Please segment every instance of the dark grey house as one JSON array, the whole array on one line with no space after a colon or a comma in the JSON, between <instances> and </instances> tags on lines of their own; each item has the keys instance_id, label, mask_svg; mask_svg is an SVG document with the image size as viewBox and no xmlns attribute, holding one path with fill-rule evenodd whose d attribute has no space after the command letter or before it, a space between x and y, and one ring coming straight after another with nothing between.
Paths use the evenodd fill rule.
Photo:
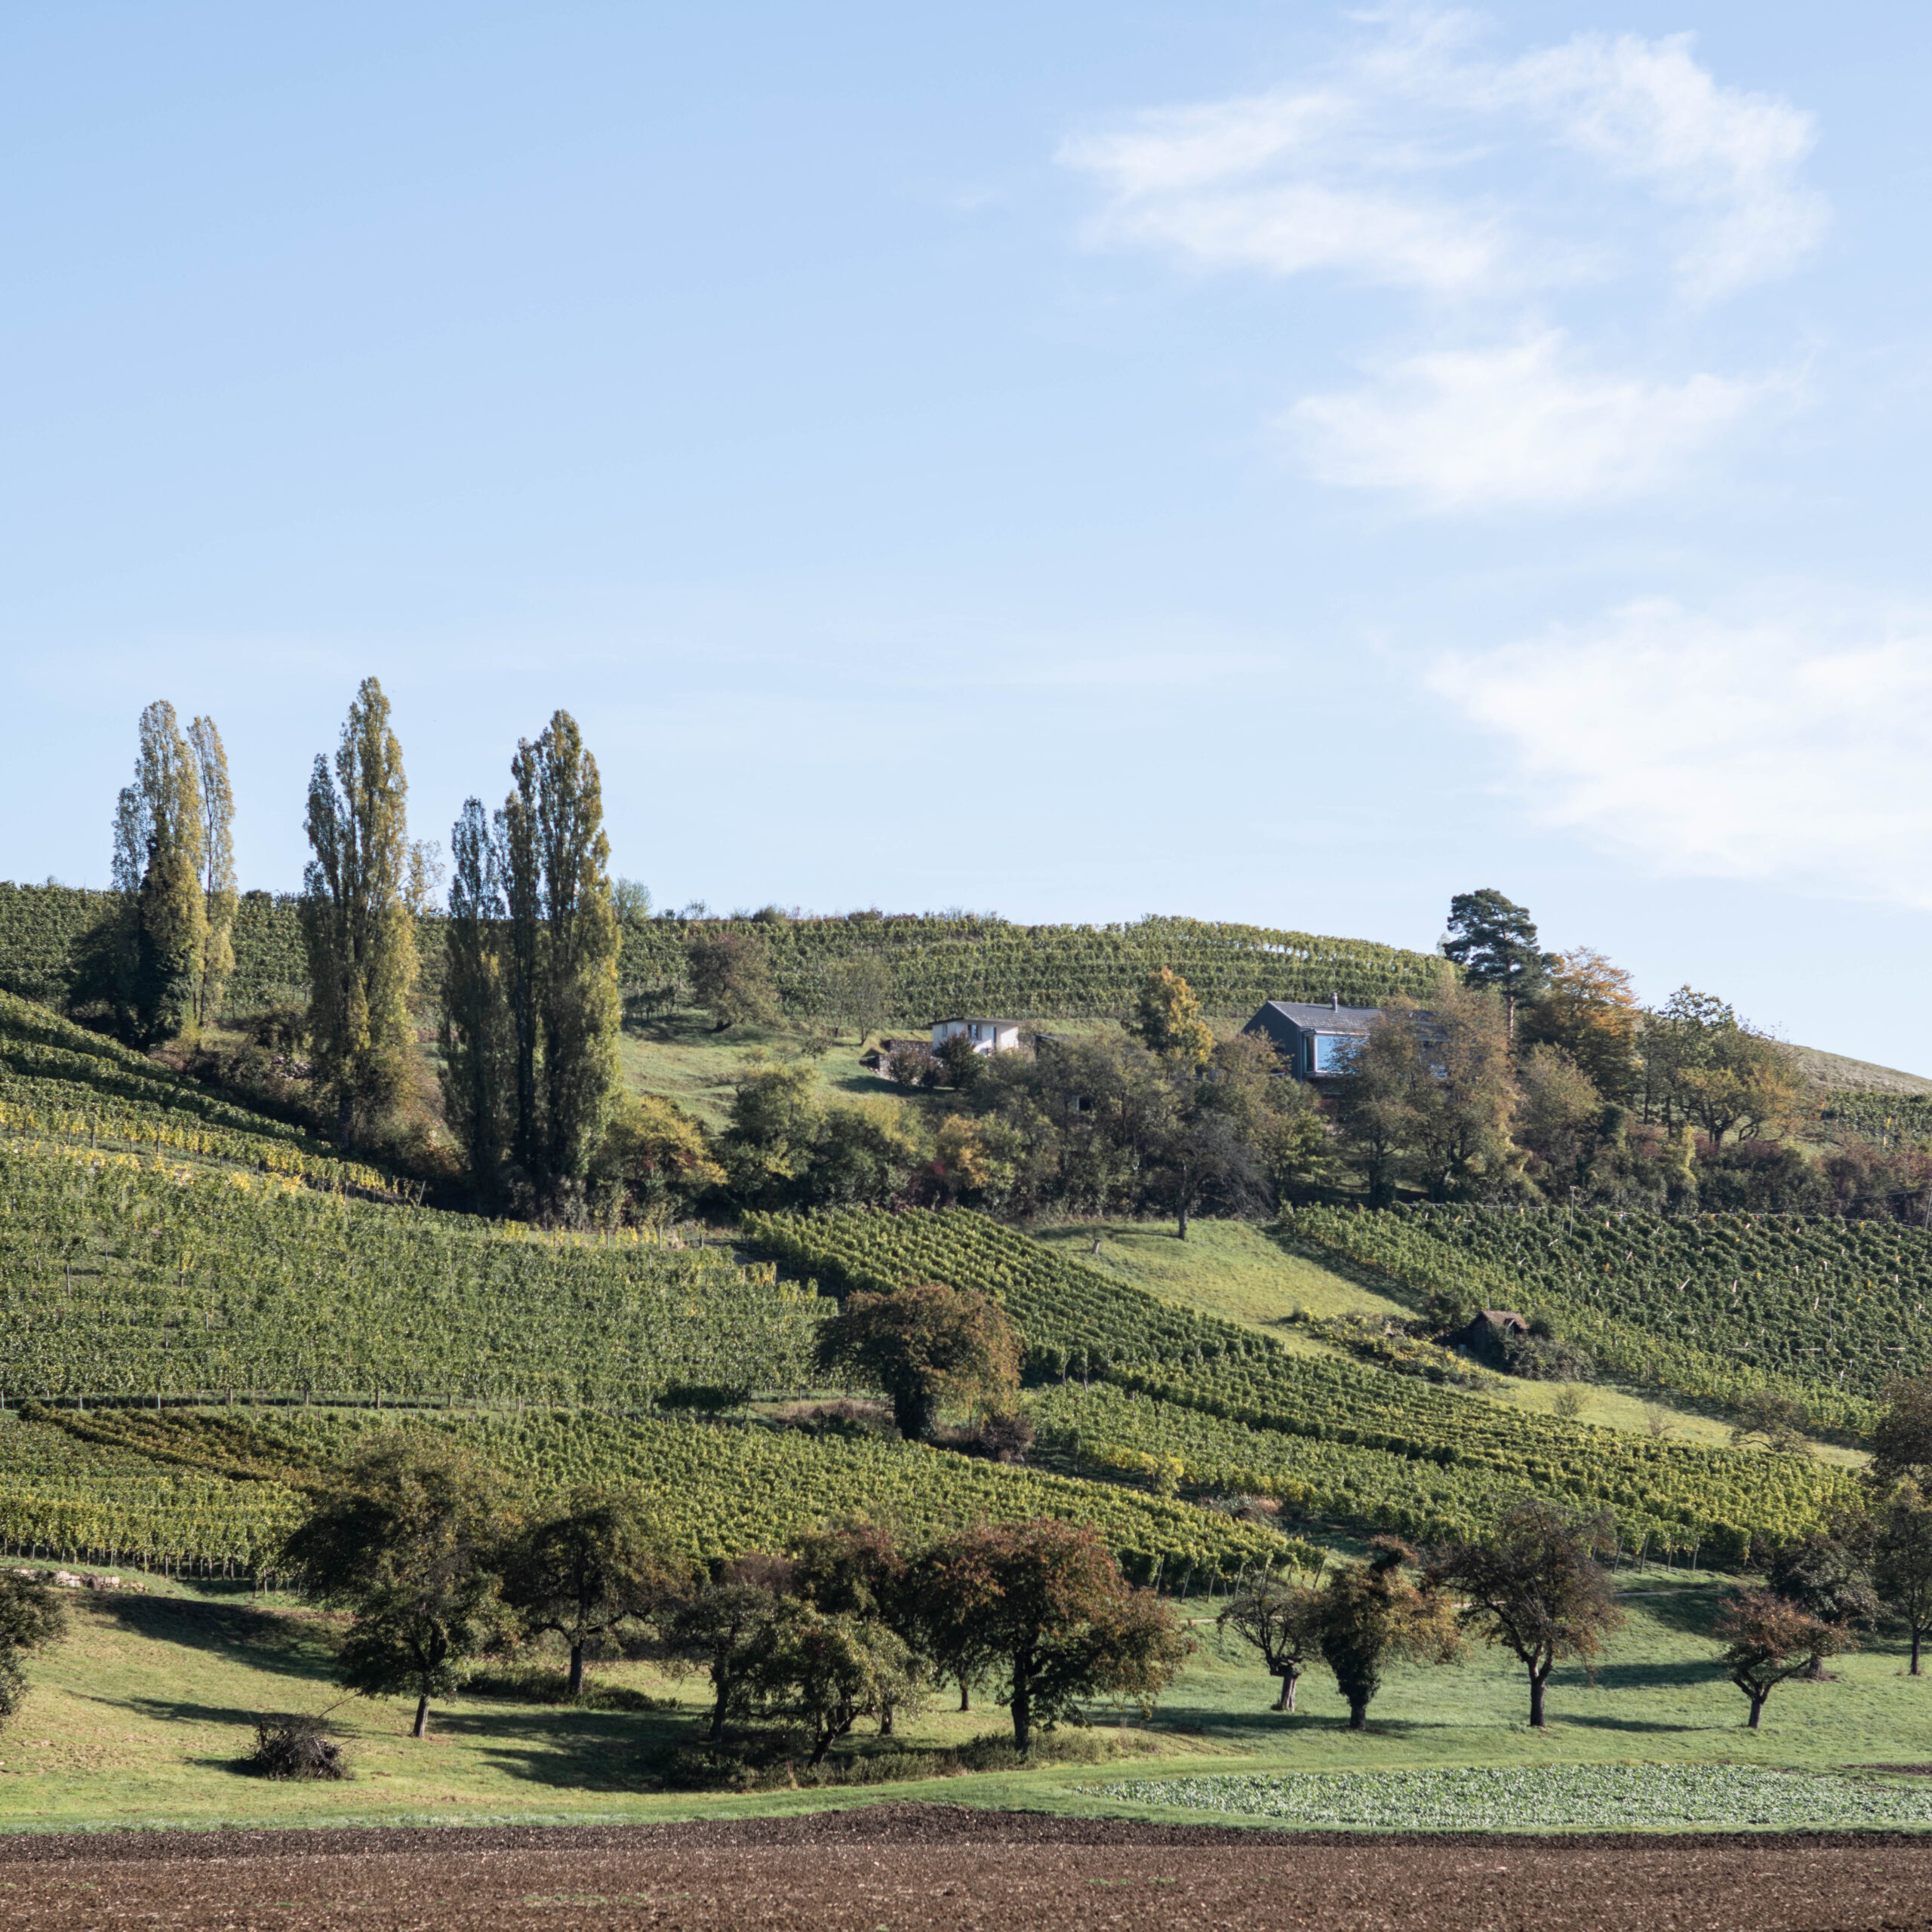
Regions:
<instances>
[{"instance_id":1,"label":"dark grey house","mask_svg":"<svg viewBox=\"0 0 1932 1932\"><path fill-rule=\"evenodd\" d=\"M1337 1077L1344 1070L1348 1050L1365 1035L1371 1023L1382 1016L1380 1008L1342 1006L1337 998L1325 1005L1270 1000L1260 1009L1243 1031L1263 1033L1272 1041L1295 1077L1306 1080Z\"/></svg>"}]
</instances>

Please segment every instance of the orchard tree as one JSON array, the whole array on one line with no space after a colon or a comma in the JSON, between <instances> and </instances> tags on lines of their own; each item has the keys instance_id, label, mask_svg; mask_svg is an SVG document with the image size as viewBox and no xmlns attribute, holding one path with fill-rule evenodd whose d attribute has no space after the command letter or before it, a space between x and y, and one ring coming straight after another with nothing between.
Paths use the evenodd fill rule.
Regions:
<instances>
[{"instance_id":1,"label":"orchard tree","mask_svg":"<svg viewBox=\"0 0 1932 1932\"><path fill-rule=\"evenodd\" d=\"M1321 1652L1349 1707L1350 1729L1364 1729L1367 1706L1379 1690L1386 1664L1398 1659L1445 1663L1460 1649L1451 1607L1443 1598L1417 1589L1403 1574L1403 1565L1417 1561L1417 1552L1397 1538L1384 1536L1371 1540L1367 1560L1346 1564L1332 1572L1321 1594L1318 1620Z\"/></svg>"},{"instance_id":2,"label":"orchard tree","mask_svg":"<svg viewBox=\"0 0 1932 1932\"><path fill-rule=\"evenodd\" d=\"M1217 1635L1223 1639L1230 1633L1259 1652L1265 1669L1280 1681L1281 1690L1275 1710L1294 1713L1299 1678L1308 1662L1319 1657L1325 1602L1318 1582L1327 1554L1313 1546L1300 1543L1291 1545L1287 1553L1258 1565L1244 1577L1217 1618Z\"/></svg>"},{"instance_id":3,"label":"orchard tree","mask_svg":"<svg viewBox=\"0 0 1932 1932\"><path fill-rule=\"evenodd\" d=\"M1758 1729L1764 1705L1778 1684L1810 1669L1814 1660L1849 1647L1850 1638L1841 1629L1827 1623L1767 1589L1744 1591L1727 1604L1714 1624L1712 1635L1724 1647L1722 1660L1728 1678L1750 1699L1749 1728Z\"/></svg>"},{"instance_id":4,"label":"orchard tree","mask_svg":"<svg viewBox=\"0 0 1932 1932\"><path fill-rule=\"evenodd\" d=\"M1872 1432L1870 1478L1883 1487L1906 1478L1912 1481L1923 1494L1932 1494L1932 1376L1896 1380L1884 1390L1885 1402Z\"/></svg>"},{"instance_id":5,"label":"orchard tree","mask_svg":"<svg viewBox=\"0 0 1932 1932\"><path fill-rule=\"evenodd\" d=\"M349 1607L354 1619L338 1654L337 1678L347 1689L372 1697L413 1691L417 1700L412 1736L426 1737L430 1700L455 1688L461 1666L500 1630L497 1561L504 1509L496 1477L460 1444L395 1434L382 1438L364 1451L286 1540L283 1563L301 1577L305 1592L323 1603Z\"/></svg>"},{"instance_id":6,"label":"orchard tree","mask_svg":"<svg viewBox=\"0 0 1932 1932\"><path fill-rule=\"evenodd\" d=\"M1131 1697L1149 1707L1180 1669L1192 1647L1169 1607L1153 1592L1128 1586L1111 1551L1085 1526L1042 1520L1021 1524L986 1524L958 1534L936 1546L916 1566L912 1587L920 1601L949 1603L952 1616L976 1629L982 1656L1004 1675L999 1700L1010 1708L1016 1749L1028 1752L1035 1725L1047 1728L1076 1715L1080 1701L1102 1697Z\"/></svg>"},{"instance_id":7,"label":"orchard tree","mask_svg":"<svg viewBox=\"0 0 1932 1932\"><path fill-rule=\"evenodd\" d=\"M1469 986L1495 991L1503 997L1507 1039L1513 1044L1517 1011L1520 1005L1537 998L1547 987L1556 957L1540 949L1537 930L1527 910L1492 888L1455 895L1451 903L1447 934L1441 946L1443 955L1461 967Z\"/></svg>"},{"instance_id":8,"label":"orchard tree","mask_svg":"<svg viewBox=\"0 0 1932 1932\"><path fill-rule=\"evenodd\" d=\"M722 1743L728 1721L754 1709L761 1691L758 1668L771 1644L791 1580L791 1565L783 1558L755 1552L723 1564L716 1578L702 1585L672 1608L666 1622L666 1637L674 1653L707 1670L713 1687L709 1737L713 1745Z\"/></svg>"},{"instance_id":9,"label":"orchard tree","mask_svg":"<svg viewBox=\"0 0 1932 1932\"><path fill-rule=\"evenodd\" d=\"M1614 1542L1614 1524L1607 1516L1580 1521L1540 1500L1524 1500L1507 1509L1491 1534L1447 1544L1432 1553L1424 1573L1429 1588L1454 1592L1462 1599L1460 1624L1513 1654L1529 1675L1531 1727L1545 1727L1545 1687L1556 1662L1571 1658L1590 1663L1601 1653L1604 1639L1625 1622L1610 1575L1597 1558Z\"/></svg>"},{"instance_id":10,"label":"orchard tree","mask_svg":"<svg viewBox=\"0 0 1932 1932\"><path fill-rule=\"evenodd\" d=\"M1886 1500L1875 1521L1873 1548L1873 1579L1881 1602L1908 1630L1911 1647L1909 1675L1921 1675L1923 1638L1932 1630L1932 1508L1916 1484L1907 1478L1898 1482Z\"/></svg>"},{"instance_id":11,"label":"orchard tree","mask_svg":"<svg viewBox=\"0 0 1932 1932\"><path fill-rule=\"evenodd\" d=\"M896 1424L909 1441L930 1437L941 1404L998 1405L1012 1395L1018 1386L1019 1349L1012 1327L996 1302L981 1294L929 1284L886 1294L848 1293L838 1312L819 1330L818 1366L828 1373L849 1376L882 1390L893 1402Z\"/></svg>"},{"instance_id":12,"label":"orchard tree","mask_svg":"<svg viewBox=\"0 0 1932 1932\"><path fill-rule=\"evenodd\" d=\"M576 1492L564 1507L530 1525L511 1543L504 1558L503 1601L518 1615L525 1634L555 1633L569 1645L568 1694L574 1700L582 1694L584 1658L621 1628L650 1619L678 1596L689 1580L684 1565L669 1555L640 1516L632 1500L620 1493L590 1487Z\"/></svg>"},{"instance_id":13,"label":"orchard tree","mask_svg":"<svg viewBox=\"0 0 1932 1932\"><path fill-rule=\"evenodd\" d=\"M752 1692L767 1708L804 1719L813 1734L809 1764L820 1765L833 1743L848 1734L860 1718L873 1718L888 1731L894 1711L907 1707L918 1694L917 1663L907 1644L881 1620L848 1611L829 1612L809 1603L794 1601L781 1604L749 1668Z\"/></svg>"},{"instance_id":14,"label":"orchard tree","mask_svg":"<svg viewBox=\"0 0 1932 1932\"><path fill-rule=\"evenodd\" d=\"M334 1097L341 1143L352 1147L363 1128L400 1100L407 1083L415 1038L411 1010L418 971L414 924L405 900L411 868L406 817L407 787L399 744L389 724L389 705L376 678L365 679L349 712L333 768L318 755L311 778L306 827L313 855L305 871L301 912L310 979L309 1026L318 1084Z\"/></svg>"},{"instance_id":15,"label":"orchard tree","mask_svg":"<svg viewBox=\"0 0 1932 1932\"><path fill-rule=\"evenodd\" d=\"M1767 1586L1773 1592L1826 1624L1844 1633L1871 1622L1879 1612L1879 1601L1869 1570L1871 1524L1862 1516L1854 1515L1779 1545L1764 1566ZM1814 1657L1807 1674L1814 1678L1823 1677L1823 1654Z\"/></svg>"}]
</instances>

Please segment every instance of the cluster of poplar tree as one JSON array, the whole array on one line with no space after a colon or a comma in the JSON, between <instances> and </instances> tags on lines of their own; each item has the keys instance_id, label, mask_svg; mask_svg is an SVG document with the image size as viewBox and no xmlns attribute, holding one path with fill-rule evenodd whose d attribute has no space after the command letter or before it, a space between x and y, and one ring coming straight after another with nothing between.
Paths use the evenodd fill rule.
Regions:
<instances>
[{"instance_id":1,"label":"cluster of poplar tree","mask_svg":"<svg viewBox=\"0 0 1932 1932\"><path fill-rule=\"evenodd\" d=\"M233 802L222 740L212 718L198 715L183 734L172 705L158 700L141 713L134 780L118 794L115 817L112 881L122 903L112 935L112 981L122 1027L144 1044L177 1035L217 1011L234 961L231 935L238 904L232 850Z\"/></svg>"},{"instance_id":2,"label":"cluster of poplar tree","mask_svg":"<svg viewBox=\"0 0 1932 1932\"><path fill-rule=\"evenodd\" d=\"M619 940L597 767L571 717L558 711L536 741L519 742L505 804L493 815L472 797L454 827L440 1030L445 1114L487 1203L568 1216L580 1204L619 1095ZM434 848L410 840L403 755L379 681L359 686L333 758L317 755L309 785L305 826L311 851L299 903L310 981L307 1029L315 1088L346 1149L366 1145L406 1101L417 1074L420 967L416 924L433 893ZM126 1031L148 1044L216 1015L233 961L232 932L238 904L232 845L233 801L220 737L211 719L197 717L185 735L164 700L143 712L136 775L116 806L114 878L123 904L116 929L117 994Z\"/></svg>"}]
</instances>

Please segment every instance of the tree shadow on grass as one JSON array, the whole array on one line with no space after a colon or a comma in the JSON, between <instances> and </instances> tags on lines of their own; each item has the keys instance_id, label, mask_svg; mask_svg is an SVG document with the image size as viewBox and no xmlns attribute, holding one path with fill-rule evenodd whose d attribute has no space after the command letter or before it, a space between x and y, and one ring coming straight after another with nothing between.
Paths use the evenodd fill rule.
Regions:
<instances>
[{"instance_id":1,"label":"tree shadow on grass","mask_svg":"<svg viewBox=\"0 0 1932 1932\"><path fill-rule=\"evenodd\" d=\"M1690 1687L1725 1681L1720 1660L1715 1657L1647 1662L1599 1663L1592 1678L1580 1669L1560 1672L1552 1678L1552 1690L1585 1688L1592 1684L1599 1690Z\"/></svg>"},{"instance_id":2,"label":"tree shadow on grass","mask_svg":"<svg viewBox=\"0 0 1932 1932\"><path fill-rule=\"evenodd\" d=\"M1712 1727L1703 1724L1641 1719L1598 1714L1579 1714L1566 1712L1552 1720L1552 1728L1568 1726L1638 1734L1675 1734L1706 1730Z\"/></svg>"},{"instance_id":3,"label":"tree shadow on grass","mask_svg":"<svg viewBox=\"0 0 1932 1932\"><path fill-rule=\"evenodd\" d=\"M275 1611L175 1598L136 1595L96 1597L89 1606L132 1634L211 1654L251 1669L312 1680L327 1677L334 1659L334 1634L325 1626Z\"/></svg>"},{"instance_id":4,"label":"tree shadow on grass","mask_svg":"<svg viewBox=\"0 0 1932 1932\"><path fill-rule=\"evenodd\" d=\"M1708 1583L1663 1585L1623 1593L1619 1598L1632 1611L1672 1631L1706 1638L1730 1586L1716 1580Z\"/></svg>"},{"instance_id":5,"label":"tree shadow on grass","mask_svg":"<svg viewBox=\"0 0 1932 1932\"><path fill-rule=\"evenodd\" d=\"M1283 1254L1309 1263L1383 1298L1418 1312L1423 1309L1426 1298L1417 1291L1368 1266L1354 1260L1336 1251L1287 1233L1275 1223L1261 1226L1261 1233Z\"/></svg>"},{"instance_id":6,"label":"tree shadow on grass","mask_svg":"<svg viewBox=\"0 0 1932 1932\"><path fill-rule=\"evenodd\" d=\"M515 1778L561 1789L619 1791L644 1788L656 1783L646 1764L653 1754L672 1742L691 1737L694 1721L691 1712L641 1713L573 1711L482 1711L460 1705L432 1713L432 1727L448 1740L460 1739L475 1748L492 1767Z\"/></svg>"}]
</instances>

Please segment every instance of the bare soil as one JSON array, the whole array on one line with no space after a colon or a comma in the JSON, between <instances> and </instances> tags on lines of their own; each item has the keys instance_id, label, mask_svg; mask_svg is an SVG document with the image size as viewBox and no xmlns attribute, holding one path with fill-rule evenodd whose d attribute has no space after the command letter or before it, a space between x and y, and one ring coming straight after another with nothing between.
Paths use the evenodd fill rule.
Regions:
<instances>
[{"instance_id":1,"label":"bare soil","mask_svg":"<svg viewBox=\"0 0 1932 1932\"><path fill-rule=\"evenodd\" d=\"M17 1835L0 1841L0 1924L9 1927L180 1927L417 1928L782 1928L782 1932L1014 1932L1277 1927L1368 1932L1613 1927L1626 1932L1846 1932L1932 1926L1932 1838L1886 1833L1518 1838L1478 1836L1358 1837L1148 1825L899 1803L801 1816L609 1828L376 1829Z\"/></svg>"}]
</instances>

